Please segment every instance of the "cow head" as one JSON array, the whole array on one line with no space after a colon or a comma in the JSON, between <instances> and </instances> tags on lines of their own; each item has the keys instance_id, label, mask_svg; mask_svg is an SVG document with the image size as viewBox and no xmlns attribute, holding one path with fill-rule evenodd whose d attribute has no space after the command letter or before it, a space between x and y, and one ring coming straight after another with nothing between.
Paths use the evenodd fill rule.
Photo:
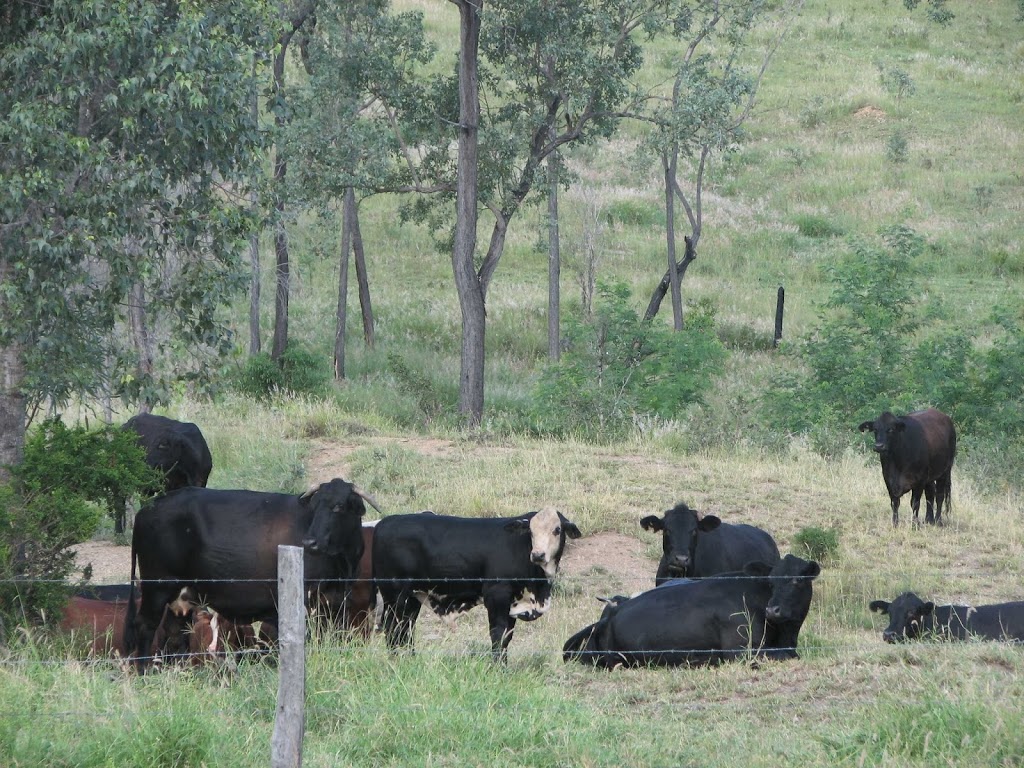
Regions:
<instances>
[{"instance_id":1,"label":"cow head","mask_svg":"<svg viewBox=\"0 0 1024 768\"><path fill-rule=\"evenodd\" d=\"M899 434L906 428L906 422L901 418L897 418L891 412L886 411L873 421L866 421L860 424L858 429L862 432L872 430L876 438L873 447L874 451L880 454L888 453L899 438Z\"/></svg>"},{"instance_id":2,"label":"cow head","mask_svg":"<svg viewBox=\"0 0 1024 768\"><path fill-rule=\"evenodd\" d=\"M713 515L701 515L695 510L690 509L686 504L681 503L674 508L665 512L664 517L648 516L641 519L640 524L643 529L655 532L661 532L663 536L663 554L657 573L656 583L660 584L671 578L686 577L692 575L698 534L716 529L721 523L721 519Z\"/></svg>"},{"instance_id":3,"label":"cow head","mask_svg":"<svg viewBox=\"0 0 1024 768\"><path fill-rule=\"evenodd\" d=\"M530 562L541 568L548 578L553 577L557 571L566 538L580 539L581 533L577 526L552 507L547 507L520 519L513 520L506 526L508 530L528 530L531 538Z\"/></svg>"},{"instance_id":4,"label":"cow head","mask_svg":"<svg viewBox=\"0 0 1024 768\"><path fill-rule=\"evenodd\" d=\"M304 548L312 553L343 559L350 576L354 574L364 547L362 533L362 518L366 511L364 500L380 512L379 507L372 497L354 485L341 479L335 479L309 490L299 498L299 504L310 512L311 522L303 542Z\"/></svg>"},{"instance_id":5,"label":"cow head","mask_svg":"<svg viewBox=\"0 0 1024 768\"><path fill-rule=\"evenodd\" d=\"M885 642L892 643L920 637L927 623L927 618L934 612L934 603L921 600L915 593L908 592L900 595L891 602L879 600L872 601L868 606L872 611L890 615L890 624L883 632L882 637Z\"/></svg>"},{"instance_id":6,"label":"cow head","mask_svg":"<svg viewBox=\"0 0 1024 768\"><path fill-rule=\"evenodd\" d=\"M772 590L765 611L766 618L773 623L789 623L802 624L808 613L812 597L812 582L820 573L820 565L814 561L807 561L791 554L786 556L772 567L767 575L771 582ZM746 572L762 570L768 567L758 563L753 563L744 568Z\"/></svg>"}]
</instances>

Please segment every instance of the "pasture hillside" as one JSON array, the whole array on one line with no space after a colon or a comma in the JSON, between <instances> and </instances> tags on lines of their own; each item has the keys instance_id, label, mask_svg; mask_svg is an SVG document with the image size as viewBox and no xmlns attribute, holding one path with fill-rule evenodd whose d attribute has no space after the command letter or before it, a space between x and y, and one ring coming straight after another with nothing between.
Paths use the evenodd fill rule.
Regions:
<instances>
[{"instance_id":1,"label":"pasture hillside","mask_svg":"<svg viewBox=\"0 0 1024 768\"><path fill-rule=\"evenodd\" d=\"M993 483L991 465L1021 462L1009 451L971 452L970 434L953 472L952 511L945 527L912 527L906 498L895 530L877 460L853 424L824 451L804 436L758 440L758 399L766 384L797 363L769 349L777 287L786 286L786 340L795 340L815 328L828 292L828 268L855 238L874 238L881 227L902 223L924 236L919 294L943 300L932 321L986 344L996 306L1020 316L1024 291L1023 141L1024 25L1012 0L950 4L957 18L941 27L896 0L810 0L771 64L744 141L710 168L701 252L684 279L684 302L711 304L730 355L704 406L670 420L640 420L621 441L536 437L527 418L546 352L546 264L539 211L517 221L488 296L487 410L480 430L463 431L452 414L457 389L460 322L449 257L434 249L425 230L399 220L395 199L376 196L362 202L362 223L377 321L376 348L364 349L355 317L350 317L349 379L310 399L279 392L260 402L227 391L213 403L182 394L165 414L200 424L215 460L210 487L294 491L338 475L373 492L387 514L425 510L462 515L509 515L554 504L579 525L585 537L568 545L550 614L517 628L505 669L489 663L484 609L457 618L454 629L428 618L417 628L416 655L389 655L380 636L364 643L318 631L310 639L304 763L309 766L886 766L1019 766L1024 754L1024 660L1020 647L983 642L886 645L868 602L910 590L937 603L1024 600L1024 533L1019 480ZM266 764L275 712L276 669L263 663L136 676L109 660L86 659L74 641L34 628L17 632L0 652L0 766L246 766ZM716 669L597 671L561 662L562 643L601 612L597 597L652 587L661 541L639 528L638 519L681 502L731 522L750 522L773 532L783 552L800 552L797 534L812 526L834 533L839 546L823 558L797 662L730 664ZM580 307L574 272L590 212L599 209L599 278L627 282L640 313L664 270L659 169L632 163L637 127L569 158L580 178L563 197L563 289L570 314ZM292 340L325 361L331 352L336 294L336 228L306 213L293 225ZM444 0L397 0L395 8L424 10L430 33L450 51L458 17ZM103 579L123 580L129 551L104 530L89 547L107 556ZM914 93L897 98L881 82L880 71L895 66L914 80ZM272 243L264 242L264 298L273 296ZM239 338L245 338L246 306L234 311ZM652 55L646 75L657 80L661 58ZM264 340L269 337L272 310L264 306Z\"/></svg>"}]
</instances>

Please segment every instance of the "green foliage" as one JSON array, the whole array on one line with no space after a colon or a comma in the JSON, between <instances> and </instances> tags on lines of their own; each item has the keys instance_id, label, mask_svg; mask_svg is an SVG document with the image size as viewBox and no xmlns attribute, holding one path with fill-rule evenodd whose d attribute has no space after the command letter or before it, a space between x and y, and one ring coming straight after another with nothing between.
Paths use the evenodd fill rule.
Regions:
<instances>
[{"instance_id":1,"label":"green foliage","mask_svg":"<svg viewBox=\"0 0 1024 768\"><path fill-rule=\"evenodd\" d=\"M905 132L896 126L889 134L886 144L886 158L892 163L897 165L906 163L908 158L908 144Z\"/></svg>"},{"instance_id":2,"label":"green foliage","mask_svg":"<svg viewBox=\"0 0 1024 768\"><path fill-rule=\"evenodd\" d=\"M655 415L666 418L677 416L687 405L701 402L715 375L721 371L727 353L715 334L713 308L701 303L689 311L685 330L678 333L645 321L629 306L630 293L626 285L599 286L599 300L593 317L568 321L565 334L569 343L559 362L546 367L538 386L535 423L540 431L558 434L582 434L602 439L619 437L629 429L638 415Z\"/></svg>"},{"instance_id":3,"label":"green foliage","mask_svg":"<svg viewBox=\"0 0 1024 768\"><path fill-rule=\"evenodd\" d=\"M446 402L437 389L433 381L426 375L411 368L400 355L392 353L388 355L388 366L396 381L399 391L413 399L428 425L445 413L451 410L451 404Z\"/></svg>"},{"instance_id":4,"label":"green foliage","mask_svg":"<svg viewBox=\"0 0 1024 768\"><path fill-rule=\"evenodd\" d=\"M607 206L602 212L602 218L611 226L650 228L665 227L665 216L664 209L647 201L632 199L617 199L609 202Z\"/></svg>"},{"instance_id":5,"label":"green foliage","mask_svg":"<svg viewBox=\"0 0 1024 768\"><path fill-rule=\"evenodd\" d=\"M946 6L947 0L928 0L926 11L927 18L932 21L940 25L947 25L956 17ZM920 5L920 0L903 0L905 7L909 10L914 10Z\"/></svg>"},{"instance_id":6,"label":"green foliage","mask_svg":"<svg viewBox=\"0 0 1024 768\"><path fill-rule=\"evenodd\" d=\"M277 397L290 395L312 397L324 395L329 389L332 375L330 361L322 355L318 355L296 344L291 344L282 355L279 363L274 361L267 352L251 356L233 374L231 380L232 387L241 394L264 401Z\"/></svg>"},{"instance_id":7,"label":"green foliage","mask_svg":"<svg viewBox=\"0 0 1024 768\"><path fill-rule=\"evenodd\" d=\"M0 583L0 612L16 620L37 618L42 612L58 616L66 595L65 582L72 573L73 557L66 548L89 538L95 531L105 509L113 518L129 498L148 495L161 481L160 473L147 465L134 433L114 426L92 431L80 426L69 428L58 418L45 421L29 437L25 445L23 462L12 470L13 484L0 487L0 579L16 580Z\"/></svg>"},{"instance_id":8,"label":"green foliage","mask_svg":"<svg viewBox=\"0 0 1024 768\"><path fill-rule=\"evenodd\" d=\"M839 544L839 532L835 529L825 529L815 526L803 527L793 538L792 545L793 552L802 557L823 562L834 561L838 554Z\"/></svg>"},{"instance_id":9,"label":"green foliage","mask_svg":"<svg viewBox=\"0 0 1024 768\"><path fill-rule=\"evenodd\" d=\"M219 309L246 278L239 247L253 224L245 192L262 177L261 154L265 138L252 114L256 52L264 48L268 5L260 0L206 4L128 0L116 3L57 0L40 5L28 24L17 10L17 23L4 30L0 58L0 148L0 249L4 254L1 343L21 346L25 379L16 383L34 403L48 398L60 404L76 394L96 394L111 386L131 400L167 398L174 379L203 380L211 359L225 352L230 335ZM159 334L154 383L140 380L138 353L125 330L134 289L142 288L150 330Z\"/></svg>"},{"instance_id":10,"label":"green foliage","mask_svg":"<svg viewBox=\"0 0 1024 768\"><path fill-rule=\"evenodd\" d=\"M795 350L809 372L781 375L765 395L766 416L773 427L785 432L810 432L813 428L853 422L858 414L898 408L915 389L905 362L908 346L919 323L913 311L915 303L914 277L919 273L914 263L924 244L920 237L906 227L894 227L883 231L884 248L856 238L848 251L828 271L833 288L824 308L825 314L815 330Z\"/></svg>"},{"instance_id":11,"label":"green foliage","mask_svg":"<svg viewBox=\"0 0 1024 768\"><path fill-rule=\"evenodd\" d=\"M842 225L825 216L813 214L798 214L791 218L801 234L807 237L818 239L841 237L847 233Z\"/></svg>"},{"instance_id":12,"label":"green foliage","mask_svg":"<svg viewBox=\"0 0 1024 768\"><path fill-rule=\"evenodd\" d=\"M875 64L879 71L880 83L889 95L895 99L898 106L904 98L911 96L916 92L916 87L912 78L906 71L896 66L888 66L880 62Z\"/></svg>"}]
</instances>

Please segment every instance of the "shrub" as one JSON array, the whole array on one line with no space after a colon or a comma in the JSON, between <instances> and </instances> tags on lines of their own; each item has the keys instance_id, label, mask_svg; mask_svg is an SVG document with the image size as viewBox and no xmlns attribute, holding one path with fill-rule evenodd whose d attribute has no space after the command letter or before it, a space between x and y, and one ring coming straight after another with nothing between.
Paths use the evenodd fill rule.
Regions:
<instances>
[{"instance_id":1,"label":"shrub","mask_svg":"<svg viewBox=\"0 0 1024 768\"><path fill-rule=\"evenodd\" d=\"M810 526L801 529L793 538L793 547L795 554L821 562L826 562L834 560L838 554L839 540L838 532L834 529L824 529L814 526Z\"/></svg>"},{"instance_id":2,"label":"shrub","mask_svg":"<svg viewBox=\"0 0 1024 768\"><path fill-rule=\"evenodd\" d=\"M713 309L705 302L689 310L684 331L678 332L643 321L629 305L630 291L625 285L599 286L599 303L593 317L569 320L566 327L567 349L558 363L546 366L538 386L534 419L539 431L560 434L582 434L607 440L625 433L639 414L673 418L687 405L701 402L715 375L721 371L727 351L715 335Z\"/></svg>"},{"instance_id":3,"label":"shrub","mask_svg":"<svg viewBox=\"0 0 1024 768\"><path fill-rule=\"evenodd\" d=\"M331 362L325 357L311 352L299 346L292 345L282 355L278 364L266 352L249 357L232 377L232 387L239 393L261 401L267 401L278 395L285 393L301 396L317 396L326 393L332 379Z\"/></svg>"},{"instance_id":4,"label":"shrub","mask_svg":"<svg viewBox=\"0 0 1024 768\"><path fill-rule=\"evenodd\" d=\"M113 426L91 431L82 426L66 427L58 418L45 421L26 440L23 462L12 469L12 483L0 488L0 613L15 621L37 618L42 613L58 616L66 600L66 582L73 568L73 556L67 549L93 535L105 510L113 516L127 498L143 495L160 483L160 473L147 465L134 433Z\"/></svg>"}]
</instances>

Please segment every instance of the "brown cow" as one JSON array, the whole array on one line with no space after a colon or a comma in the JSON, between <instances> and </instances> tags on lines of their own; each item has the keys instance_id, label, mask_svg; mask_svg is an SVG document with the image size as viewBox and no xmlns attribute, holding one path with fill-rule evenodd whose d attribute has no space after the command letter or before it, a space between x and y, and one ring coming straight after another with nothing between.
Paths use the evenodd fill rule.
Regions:
<instances>
[{"instance_id":1,"label":"brown cow","mask_svg":"<svg viewBox=\"0 0 1024 768\"><path fill-rule=\"evenodd\" d=\"M943 502L948 515L950 507L951 485L951 473L956 453L957 435L950 416L934 409L925 409L897 417L887 410L873 421L865 421L858 426L860 431L873 431L875 436L874 450L879 454L884 481L890 497L893 525L897 526L900 497L910 491L914 523L918 523L918 514L922 492L927 497L926 523L942 525Z\"/></svg>"},{"instance_id":2,"label":"brown cow","mask_svg":"<svg viewBox=\"0 0 1024 768\"><path fill-rule=\"evenodd\" d=\"M124 617L127 608L130 585L123 585L100 585L81 589L68 599L59 627L62 631L72 633L77 637L87 640L90 647L90 656L109 656L122 646Z\"/></svg>"}]
</instances>

